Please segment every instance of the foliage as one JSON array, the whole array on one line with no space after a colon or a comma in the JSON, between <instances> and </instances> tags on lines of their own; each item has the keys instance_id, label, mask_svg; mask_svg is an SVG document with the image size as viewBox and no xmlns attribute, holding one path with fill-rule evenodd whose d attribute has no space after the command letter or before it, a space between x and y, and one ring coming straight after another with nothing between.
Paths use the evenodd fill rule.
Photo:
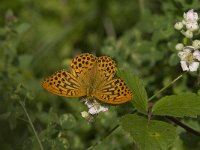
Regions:
<instances>
[{"instance_id":1,"label":"foliage","mask_svg":"<svg viewBox=\"0 0 200 150\"><path fill-rule=\"evenodd\" d=\"M148 100L146 91L142 82L142 80L141 80L135 75L131 73L119 71L119 76L120 76L125 79L126 79L127 84L128 84L132 91L134 91L134 100L130 102L134 103L133 104L135 108L137 108L138 111L145 113L147 113L148 109L147 106L148 108L147 104L148 106L147 102Z\"/></svg>"},{"instance_id":2,"label":"foliage","mask_svg":"<svg viewBox=\"0 0 200 150\"><path fill-rule=\"evenodd\" d=\"M175 133L176 128L173 126L167 123L159 121L151 120L149 121L146 119L137 115L129 114L131 115L124 115L124 116L120 118L120 120L122 127L130 133L134 140L142 150L153 150L168 149L173 143L176 137L176 131Z\"/></svg>"},{"instance_id":3,"label":"foliage","mask_svg":"<svg viewBox=\"0 0 200 150\"><path fill-rule=\"evenodd\" d=\"M153 114L160 115L172 116L181 117L188 116L193 117L197 117L197 115L200 115L200 96L193 93L186 93L182 94L169 96L164 97L157 102L153 107L152 112L153 110Z\"/></svg>"},{"instance_id":4,"label":"foliage","mask_svg":"<svg viewBox=\"0 0 200 150\"><path fill-rule=\"evenodd\" d=\"M182 73L177 53L174 47L178 41L184 40L173 28L173 24L182 17L183 12L193 8L197 13L200 9L199 0L176 0L166 1L156 0L144 1L140 0L136 1L104 0L88 1L76 0L70 1L64 0L41 1L37 0L33 1L10 1L2 0L0 7L0 99L0 149L6 150L14 149L18 150L25 149L42 149L37 140L41 142L43 149L88 149L123 149L159 149L196 150L200 149L200 138L167 120L164 116L180 117L179 120L200 133L200 120L198 116L200 111L199 94L200 79L198 72L185 74L176 83L172 85L173 80ZM118 75L122 77L133 92L134 96L133 100L129 103L117 106L110 106L109 111L99 114L93 123L88 123L79 113L87 108L77 99L72 99L56 96L45 91L41 87L41 81L46 77L63 68L68 68L71 61L77 54L85 52L93 53L98 56L105 55L109 56L116 60L118 68ZM36 137L30 122L32 123L39 138ZM164 90L160 91L163 87L169 87Z\"/></svg>"}]
</instances>

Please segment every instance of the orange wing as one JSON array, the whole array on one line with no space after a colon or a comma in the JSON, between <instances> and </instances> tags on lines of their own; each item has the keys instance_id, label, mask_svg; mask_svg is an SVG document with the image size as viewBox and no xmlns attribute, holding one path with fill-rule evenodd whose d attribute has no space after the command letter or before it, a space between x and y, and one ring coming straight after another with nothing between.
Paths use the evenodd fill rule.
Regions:
<instances>
[{"instance_id":1,"label":"orange wing","mask_svg":"<svg viewBox=\"0 0 200 150\"><path fill-rule=\"evenodd\" d=\"M106 103L113 104L119 104L124 103L131 100L133 97L132 92L129 90L124 81L118 78L119 79L114 79L106 83L100 87L99 88L95 93L94 96L95 97L99 100Z\"/></svg>"},{"instance_id":2,"label":"orange wing","mask_svg":"<svg viewBox=\"0 0 200 150\"><path fill-rule=\"evenodd\" d=\"M109 57L105 56L97 57L91 54L86 53L80 55L73 59L72 64L71 62L72 73L70 73L66 70L62 70L57 72L50 77L43 81L42 87L52 93L60 96L71 97L81 97L87 95L88 88L94 87L93 92L90 96L93 96L103 102L111 104L119 104L124 103L131 100L133 96L131 92L128 88L123 80L119 79L112 79L115 75L116 71L116 66L114 61Z\"/></svg>"},{"instance_id":3,"label":"orange wing","mask_svg":"<svg viewBox=\"0 0 200 150\"><path fill-rule=\"evenodd\" d=\"M82 54L73 59L71 64L70 65L72 69L72 73L76 78L81 76L85 76L83 75L88 72L88 70L92 69L96 63L97 61L97 57L92 54L87 53L83 53L85 54Z\"/></svg>"},{"instance_id":4,"label":"orange wing","mask_svg":"<svg viewBox=\"0 0 200 150\"><path fill-rule=\"evenodd\" d=\"M85 89L81 88L81 86L77 81L75 77L66 70L62 70L57 72L48 78L43 81L42 83L42 87L48 91L52 93L60 96L71 97L81 97L86 95Z\"/></svg>"},{"instance_id":5,"label":"orange wing","mask_svg":"<svg viewBox=\"0 0 200 150\"><path fill-rule=\"evenodd\" d=\"M98 72L103 79L107 81L111 80L115 75L116 71L116 65L114 61L109 57L105 56L100 56L102 57L98 57Z\"/></svg>"}]
</instances>

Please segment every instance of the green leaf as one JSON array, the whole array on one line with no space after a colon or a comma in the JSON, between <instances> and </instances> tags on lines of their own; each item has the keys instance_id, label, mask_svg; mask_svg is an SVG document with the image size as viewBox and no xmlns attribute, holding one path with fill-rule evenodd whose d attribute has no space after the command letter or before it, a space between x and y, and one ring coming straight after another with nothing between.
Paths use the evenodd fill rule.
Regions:
<instances>
[{"instance_id":1,"label":"green leaf","mask_svg":"<svg viewBox=\"0 0 200 150\"><path fill-rule=\"evenodd\" d=\"M19 62L21 67L26 69L31 66L30 65L30 64L32 60L32 56L30 55L25 54L20 56L19 57Z\"/></svg>"},{"instance_id":2,"label":"green leaf","mask_svg":"<svg viewBox=\"0 0 200 150\"><path fill-rule=\"evenodd\" d=\"M126 83L131 90L132 90L133 94L133 100L131 101L138 111L145 113L146 113L148 109L147 105L148 107L148 99L146 91L143 83L142 80L141 80L135 75L130 72L120 71L119 69L118 73L120 77L126 81Z\"/></svg>"},{"instance_id":3,"label":"green leaf","mask_svg":"<svg viewBox=\"0 0 200 150\"><path fill-rule=\"evenodd\" d=\"M132 114L128 114L120 118L120 124L125 131L129 132L137 146L142 150L164 150L168 149L170 145L172 145L176 137L176 128L173 126L165 122L153 120L149 120L143 117Z\"/></svg>"},{"instance_id":4,"label":"green leaf","mask_svg":"<svg viewBox=\"0 0 200 150\"><path fill-rule=\"evenodd\" d=\"M31 26L29 26L31 25L27 23L23 23L19 25L16 29L16 31L20 34L24 33L28 30L29 30Z\"/></svg>"},{"instance_id":5,"label":"green leaf","mask_svg":"<svg viewBox=\"0 0 200 150\"><path fill-rule=\"evenodd\" d=\"M162 98L157 102L155 104L152 109L153 114L156 115L163 115L179 117L189 116L190 117L197 117L197 115L200 115L200 96L193 93L184 93L184 94L168 96Z\"/></svg>"},{"instance_id":6,"label":"green leaf","mask_svg":"<svg viewBox=\"0 0 200 150\"><path fill-rule=\"evenodd\" d=\"M60 124L64 130L65 129L68 130L73 128L74 126L75 128L76 122L76 121L73 115L69 114L63 114L60 118L59 120Z\"/></svg>"},{"instance_id":7,"label":"green leaf","mask_svg":"<svg viewBox=\"0 0 200 150\"><path fill-rule=\"evenodd\" d=\"M175 66L179 63L180 59L176 53L174 53L170 56L169 61L170 66Z\"/></svg>"},{"instance_id":8,"label":"green leaf","mask_svg":"<svg viewBox=\"0 0 200 150\"><path fill-rule=\"evenodd\" d=\"M11 112L5 112L7 113L0 114L0 120L6 120L7 119L11 116Z\"/></svg>"}]
</instances>

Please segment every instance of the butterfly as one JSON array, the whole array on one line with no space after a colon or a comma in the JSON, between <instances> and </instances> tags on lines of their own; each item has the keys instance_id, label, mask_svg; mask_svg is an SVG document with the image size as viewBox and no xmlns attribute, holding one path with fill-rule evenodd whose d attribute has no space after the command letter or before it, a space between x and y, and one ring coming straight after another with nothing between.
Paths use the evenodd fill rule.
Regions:
<instances>
[{"instance_id":1,"label":"butterfly","mask_svg":"<svg viewBox=\"0 0 200 150\"><path fill-rule=\"evenodd\" d=\"M71 72L65 69L59 71L55 73L51 76L42 82L42 87L48 91L52 93L60 96L69 97L86 97L89 99L96 99L102 102L110 104L120 104L129 101L134 97L130 89L126 85L124 81L118 77L115 77L117 71L115 62L111 58L106 56L96 57L94 54L85 53L80 55L73 59L70 65L71 67Z\"/></svg>"}]
</instances>

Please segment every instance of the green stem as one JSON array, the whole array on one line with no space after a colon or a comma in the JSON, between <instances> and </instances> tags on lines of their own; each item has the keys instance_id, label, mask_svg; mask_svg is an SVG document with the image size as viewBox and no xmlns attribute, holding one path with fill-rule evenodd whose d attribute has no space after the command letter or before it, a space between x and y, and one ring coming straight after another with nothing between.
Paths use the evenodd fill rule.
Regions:
<instances>
[{"instance_id":1,"label":"green stem","mask_svg":"<svg viewBox=\"0 0 200 150\"><path fill-rule=\"evenodd\" d=\"M194 135L198 136L199 138L200 136L200 132L188 126L177 119L175 117L165 116L165 118L173 122L177 125L181 127L187 131L193 134Z\"/></svg>"},{"instance_id":2,"label":"green stem","mask_svg":"<svg viewBox=\"0 0 200 150\"><path fill-rule=\"evenodd\" d=\"M19 117L16 118L27 123L29 123L29 121Z\"/></svg>"},{"instance_id":3,"label":"green stem","mask_svg":"<svg viewBox=\"0 0 200 150\"><path fill-rule=\"evenodd\" d=\"M167 85L161 89L155 94L151 97L150 97L148 101L151 101L153 99L162 92L166 89L173 84L179 79L183 76L182 74L180 75Z\"/></svg>"},{"instance_id":4,"label":"green stem","mask_svg":"<svg viewBox=\"0 0 200 150\"><path fill-rule=\"evenodd\" d=\"M37 140L41 150L44 150L43 146L36 131L33 124L31 119L27 111L23 102L19 100L19 103L24 111L28 119L28 121L32 129Z\"/></svg>"}]
</instances>

